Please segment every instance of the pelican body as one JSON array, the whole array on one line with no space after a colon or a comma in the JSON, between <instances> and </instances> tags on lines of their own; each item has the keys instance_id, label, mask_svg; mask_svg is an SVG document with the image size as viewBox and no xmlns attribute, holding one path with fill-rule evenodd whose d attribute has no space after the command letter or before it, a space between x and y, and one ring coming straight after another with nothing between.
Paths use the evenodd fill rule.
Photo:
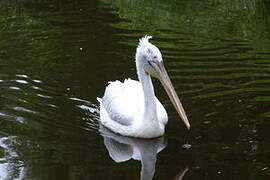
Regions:
<instances>
[{"instance_id":1,"label":"pelican body","mask_svg":"<svg viewBox=\"0 0 270 180\"><path fill-rule=\"evenodd\" d=\"M168 121L168 116L165 109L155 95L154 88L152 83L151 76L159 79L164 87L169 97L185 125L190 129L190 125L185 112L179 99L174 89L163 64L163 61L161 53L158 48L149 42L150 36L146 36L139 39L139 44L136 50L136 56L135 58L137 73L139 81L129 79L125 79L123 83L119 81L109 82L109 85L106 87L104 95L102 99L98 98L100 105L100 120L103 125L114 132L125 136L141 138L153 138L162 136L165 131L165 126Z\"/></svg>"}]
</instances>

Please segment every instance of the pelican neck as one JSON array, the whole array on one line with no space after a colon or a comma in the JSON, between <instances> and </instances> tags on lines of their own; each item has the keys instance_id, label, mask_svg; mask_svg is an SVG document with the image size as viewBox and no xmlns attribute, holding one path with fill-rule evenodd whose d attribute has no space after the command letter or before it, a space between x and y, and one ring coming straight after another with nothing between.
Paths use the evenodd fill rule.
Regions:
<instances>
[{"instance_id":1,"label":"pelican neck","mask_svg":"<svg viewBox=\"0 0 270 180\"><path fill-rule=\"evenodd\" d=\"M150 75L146 73L143 67L144 66L139 63L141 62L136 61L137 65L137 70L138 78L140 82L142 85L144 97L144 118L150 119L152 120L157 118L156 108L156 104L154 88L153 85Z\"/></svg>"}]
</instances>

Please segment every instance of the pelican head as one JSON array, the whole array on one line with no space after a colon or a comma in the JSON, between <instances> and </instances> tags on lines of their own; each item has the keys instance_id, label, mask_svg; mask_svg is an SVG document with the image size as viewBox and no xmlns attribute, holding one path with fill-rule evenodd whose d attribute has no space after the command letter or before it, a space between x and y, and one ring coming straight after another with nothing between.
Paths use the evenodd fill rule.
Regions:
<instances>
[{"instance_id":1,"label":"pelican head","mask_svg":"<svg viewBox=\"0 0 270 180\"><path fill-rule=\"evenodd\" d=\"M137 67L140 71L144 71L145 74L149 75L158 79L161 83L165 89L171 101L178 113L184 123L188 129L190 129L190 125L187 117L183 107L179 99L178 95L177 95L169 77L163 64L163 61L161 53L159 49L154 45L149 42L149 39L153 38L150 36L144 36L146 37L141 38L136 53L136 60L141 62L137 62ZM139 78L140 80L140 75Z\"/></svg>"}]
</instances>

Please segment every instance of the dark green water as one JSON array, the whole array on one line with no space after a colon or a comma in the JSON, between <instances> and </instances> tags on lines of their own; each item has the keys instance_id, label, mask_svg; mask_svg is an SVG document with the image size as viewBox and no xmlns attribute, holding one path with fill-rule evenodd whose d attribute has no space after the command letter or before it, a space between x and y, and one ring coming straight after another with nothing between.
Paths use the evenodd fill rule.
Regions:
<instances>
[{"instance_id":1,"label":"dark green water","mask_svg":"<svg viewBox=\"0 0 270 180\"><path fill-rule=\"evenodd\" d=\"M43 180L122 179L152 179L182 179L219 179L269 179L270 175L270 29L270 3L266 0L242 0L238 1L204 0L106 0L102 1L60 0L1 0L0 6L0 179L9 180L18 179ZM104 131L98 124L98 104L95 97L101 97L108 81L130 77L136 80L136 73L134 61L135 51L139 38L146 34L154 36L152 42L158 46L162 52L165 65L184 106L192 126L192 130L189 134L179 119L164 91L158 82L154 81L157 95L164 105L169 115L169 121L164 138L150 140L139 140L121 137ZM142 173L138 156L129 157L133 146L137 154L144 154ZM182 147L187 138L192 147L188 150Z\"/></svg>"}]
</instances>

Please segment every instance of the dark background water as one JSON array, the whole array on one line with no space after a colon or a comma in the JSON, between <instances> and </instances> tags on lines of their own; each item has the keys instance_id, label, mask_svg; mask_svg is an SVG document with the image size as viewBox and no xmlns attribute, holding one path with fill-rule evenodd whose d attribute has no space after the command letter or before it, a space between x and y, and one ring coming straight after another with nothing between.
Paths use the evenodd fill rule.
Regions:
<instances>
[{"instance_id":1,"label":"dark background water","mask_svg":"<svg viewBox=\"0 0 270 180\"><path fill-rule=\"evenodd\" d=\"M193 130L188 134L159 83L154 81L157 95L167 109L169 116L165 137L161 142L144 142L122 139L136 146L141 143L150 152L149 144L157 147L156 143L163 147L157 155L154 179L175 179L187 168L184 179L269 179L270 173L270 109L270 3L266 0L223 1L219 0L112 0L97 1L67 0L1 0L0 5L0 158L0 178L9 180L18 179L139 179L141 166L140 161L132 160L116 163L108 152L108 138L101 136L98 129L98 104L95 97L101 97L108 81L130 77L136 79L134 59L138 38L146 34L154 36L152 42L160 48L165 64L190 120ZM182 148L187 139L192 146L190 149Z\"/></svg>"}]
</instances>

